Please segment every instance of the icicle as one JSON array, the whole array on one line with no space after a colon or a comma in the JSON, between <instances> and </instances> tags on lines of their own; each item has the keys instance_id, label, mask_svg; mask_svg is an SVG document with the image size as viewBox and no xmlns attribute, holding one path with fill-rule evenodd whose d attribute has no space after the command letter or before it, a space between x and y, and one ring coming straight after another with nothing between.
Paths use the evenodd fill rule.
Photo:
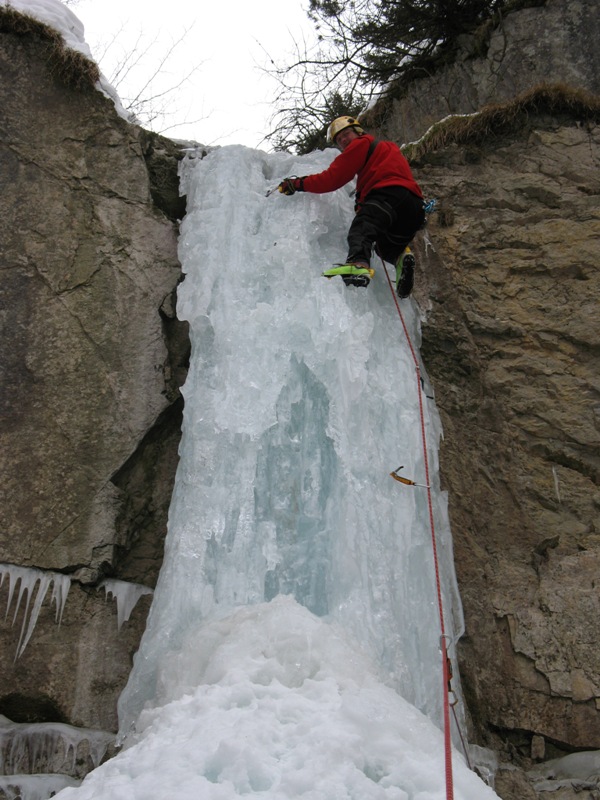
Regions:
<instances>
[{"instance_id":1,"label":"icicle","mask_svg":"<svg viewBox=\"0 0 600 800\"><path fill-rule=\"evenodd\" d=\"M553 464L552 469L555 490L558 502L561 503L561 499L559 487L559 480L556 468Z\"/></svg>"},{"instance_id":2,"label":"icicle","mask_svg":"<svg viewBox=\"0 0 600 800\"><path fill-rule=\"evenodd\" d=\"M144 595L153 594L153 590L148 587L138 584L112 579L106 579L100 584L99 588L105 588L106 598L111 595L116 599L117 605L117 612L118 630L120 630L124 622L128 621L132 611L140 598Z\"/></svg>"},{"instance_id":3,"label":"icicle","mask_svg":"<svg viewBox=\"0 0 600 800\"><path fill-rule=\"evenodd\" d=\"M12 623L14 626L20 609L23 596L27 595L23 615L22 625L16 652L15 660L22 655L34 631L41 608L49 587L53 584L51 603L56 602L56 621L60 625L69 590L71 581L69 576L64 574L8 564L0 564L0 587L4 581L4 576L8 574L9 589L5 616L6 620L10 611L14 594L18 583L19 587ZM30 612L32 596L37 586L37 591L33 605Z\"/></svg>"},{"instance_id":4,"label":"icicle","mask_svg":"<svg viewBox=\"0 0 600 800\"><path fill-rule=\"evenodd\" d=\"M99 766L108 749L114 742L114 735L105 731L75 727L61 723L15 723L5 717L0 716L0 759L4 772L11 774L26 773L61 772L77 773L77 757L82 757L81 746L87 742L87 752L94 768Z\"/></svg>"},{"instance_id":5,"label":"icicle","mask_svg":"<svg viewBox=\"0 0 600 800\"><path fill-rule=\"evenodd\" d=\"M46 573L41 573L33 578L32 584L26 587L27 593L27 602L23 618L23 622L15 660L22 654L32 634L38 619L42 603L45 598L48 589L52 581L52 577ZM33 607L29 616L29 622L24 636L27 618L32 595L39 580L39 583ZM19 596L19 603L23 588L23 581L21 581L21 593Z\"/></svg>"},{"instance_id":6,"label":"icicle","mask_svg":"<svg viewBox=\"0 0 600 800\"><path fill-rule=\"evenodd\" d=\"M70 576L59 574L55 574L53 584L51 603L55 603L56 607L55 620L60 627L65 606L71 583Z\"/></svg>"},{"instance_id":7,"label":"icicle","mask_svg":"<svg viewBox=\"0 0 600 800\"><path fill-rule=\"evenodd\" d=\"M56 774L26 775L12 775L0 776L0 791L7 800L44 800L48 797L52 797L64 788L69 787L78 787L82 782L65 775Z\"/></svg>"}]
</instances>

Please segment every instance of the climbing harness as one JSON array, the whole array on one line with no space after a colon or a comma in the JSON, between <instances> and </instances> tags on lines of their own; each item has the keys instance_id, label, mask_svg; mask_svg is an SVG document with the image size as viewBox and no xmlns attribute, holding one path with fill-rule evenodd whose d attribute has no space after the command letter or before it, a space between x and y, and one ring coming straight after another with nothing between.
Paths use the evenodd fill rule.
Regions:
<instances>
[{"instance_id":1,"label":"climbing harness","mask_svg":"<svg viewBox=\"0 0 600 800\"><path fill-rule=\"evenodd\" d=\"M419 403L420 424L426 484L419 484L427 490L428 507L436 585L437 600L440 624L440 647L442 654L443 688L444 692L443 712L446 792L446 800L454 800L450 724L450 693L455 698L454 693L451 689L452 672L450 666L447 643L450 638L445 631L441 585L430 482L423 402L422 381L419 363L394 288L383 259L382 264L410 351L415 368L417 380ZM418 485L413 482L398 475L399 468L390 474L396 481L408 485Z\"/></svg>"}]
</instances>

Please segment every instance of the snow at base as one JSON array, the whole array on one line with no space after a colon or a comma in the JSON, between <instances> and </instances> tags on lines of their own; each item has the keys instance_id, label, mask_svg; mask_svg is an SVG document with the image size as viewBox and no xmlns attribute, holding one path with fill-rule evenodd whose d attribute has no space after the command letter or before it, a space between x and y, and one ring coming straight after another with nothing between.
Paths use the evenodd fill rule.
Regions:
<instances>
[{"instance_id":1,"label":"snow at base","mask_svg":"<svg viewBox=\"0 0 600 800\"><path fill-rule=\"evenodd\" d=\"M134 744L87 777L81 788L60 792L60 800L148 800L176 793L179 800L225 800L256 795L271 800L302 798L309 800L444 800L445 793L442 733L421 713L376 679L373 668L336 626L320 620L289 597L278 597L270 603L244 607L224 618L198 626L169 670L174 681L183 676L199 685L183 698L142 714ZM459 800L490 800L497 796L455 755L455 797Z\"/></svg>"},{"instance_id":2,"label":"snow at base","mask_svg":"<svg viewBox=\"0 0 600 800\"><path fill-rule=\"evenodd\" d=\"M451 656L462 627L445 498L437 478L437 449L441 428L424 369L420 383L380 263L370 289L346 289L340 279L323 280L321 270L342 258L354 201L348 188L326 196L265 194L282 176L320 171L332 160L332 151L299 158L233 146L212 150L204 160L190 153L183 164L182 186L189 202L179 247L186 279L179 289L178 316L189 321L192 346L190 372L183 391L185 403L181 456L170 513L164 560L144 636L119 707L123 751L87 776L80 788L62 790L60 800L150 800L177 792L179 800L229 800L255 794L269 800L384 800L443 800L446 796L442 720L443 687L439 620L426 489L402 486L389 477L395 468L422 484L425 478L418 399L422 392L445 617ZM468 768L458 749L454 751L454 797L458 800L490 800L497 795ZM420 346L418 309L408 300L402 304L413 345Z\"/></svg>"}]
</instances>

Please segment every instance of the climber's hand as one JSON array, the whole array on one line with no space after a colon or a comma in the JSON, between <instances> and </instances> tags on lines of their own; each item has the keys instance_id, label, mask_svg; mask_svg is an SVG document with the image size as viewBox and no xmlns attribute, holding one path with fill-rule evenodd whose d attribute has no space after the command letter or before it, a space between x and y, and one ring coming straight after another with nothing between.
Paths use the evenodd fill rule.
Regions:
<instances>
[{"instance_id":1,"label":"climber's hand","mask_svg":"<svg viewBox=\"0 0 600 800\"><path fill-rule=\"evenodd\" d=\"M299 191L304 191L303 184L304 178L300 178L295 176L285 178L279 185L278 189L280 193L290 196Z\"/></svg>"}]
</instances>

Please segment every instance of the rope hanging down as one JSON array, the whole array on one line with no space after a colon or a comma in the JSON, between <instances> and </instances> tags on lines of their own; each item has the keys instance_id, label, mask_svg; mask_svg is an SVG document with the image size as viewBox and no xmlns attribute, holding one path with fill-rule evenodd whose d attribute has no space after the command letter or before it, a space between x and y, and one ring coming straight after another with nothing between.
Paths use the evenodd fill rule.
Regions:
<instances>
[{"instance_id":1,"label":"rope hanging down","mask_svg":"<svg viewBox=\"0 0 600 800\"><path fill-rule=\"evenodd\" d=\"M450 663L447 645L448 636L445 631L441 586L431 491L424 417L422 383L419 363L393 286L384 262L381 258L382 264L412 357L416 372L418 390L420 422L425 474L425 487L427 492L429 516L436 584L437 599L440 623L440 648L442 652L443 685L444 695L443 710L446 790L446 800L454 800L450 724L450 707L449 696L451 676ZM396 473L403 467L399 467L394 473L390 473L395 480L410 485L417 485L407 479L402 479Z\"/></svg>"}]
</instances>

